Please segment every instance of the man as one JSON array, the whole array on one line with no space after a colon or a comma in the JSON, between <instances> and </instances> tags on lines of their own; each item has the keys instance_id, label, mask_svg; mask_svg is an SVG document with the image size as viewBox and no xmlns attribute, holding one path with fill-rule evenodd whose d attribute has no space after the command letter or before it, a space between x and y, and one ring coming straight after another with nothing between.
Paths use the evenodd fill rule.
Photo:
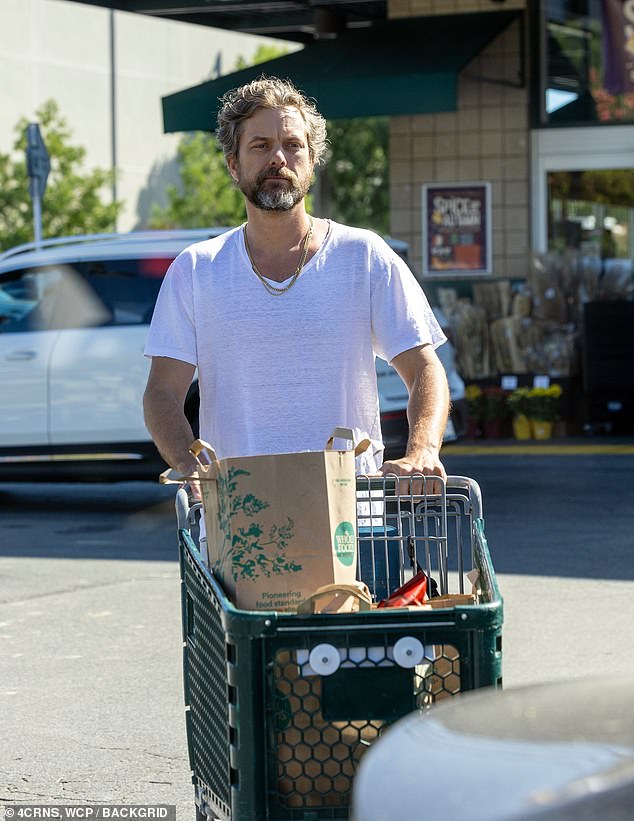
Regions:
<instances>
[{"instance_id":1,"label":"man","mask_svg":"<svg viewBox=\"0 0 634 821\"><path fill-rule=\"evenodd\" d=\"M457 368L453 330L443 311L438 307L432 307L434 315L447 339L447 341L438 347L437 354L445 370L448 383L451 406L451 419L456 439L465 435L468 415L468 405L465 395L465 384ZM446 433L444 441L448 441Z\"/></svg>"},{"instance_id":2,"label":"man","mask_svg":"<svg viewBox=\"0 0 634 821\"><path fill-rule=\"evenodd\" d=\"M288 82L273 78L262 78L224 95L217 133L231 176L245 197L248 222L216 238L189 246L172 264L159 294L145 353L153 360L144 399L146 424L166 462L188 476L195 466L188 449L194 437L183 412L183 402L197 367L200 390L200 436L213 445L219 457L322 449L335 426L353 428L356 442L368 437L374 446L357 460L358 473L446 475L438 455L448 414L448 390L444 371L433 348L445 340L421 289L403 261L375 234L309 216L304 205L315 165L320 162L326 143L325 121L310 102ZM410 435L405 457L383 463L374 360L375 352L393 364L408 387Z\"/></svg>"}]
</instances>

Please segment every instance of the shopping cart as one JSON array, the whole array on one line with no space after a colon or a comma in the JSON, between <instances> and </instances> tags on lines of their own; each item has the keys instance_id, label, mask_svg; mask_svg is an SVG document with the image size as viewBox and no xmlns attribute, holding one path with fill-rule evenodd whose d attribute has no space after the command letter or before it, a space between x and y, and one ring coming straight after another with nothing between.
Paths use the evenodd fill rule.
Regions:
<instances>
[{"instance_id":1,"label":"shopping cart","mask_svg":"<svg viewBox=\"0 0 634 821\"><path fill-rule=\"evenodd\" d=\"M359 758L390 724L415 709L427 710L437 700L485 686L501 686L502 602L485 538L480 490L473 480L459 476L428 486L428 480L363 477L357 479L359 572L378 600L422 570L437 583L437 595L429 609L374 609L358 613L302 615L288 613L236 610L203 561L195 538L197 506L190 508L185 490L179 490L176 499L181 567L185 699L188 745L198 817L237 821L311 821L348 818L352 781Z\"/></svg>"}]
</instances>

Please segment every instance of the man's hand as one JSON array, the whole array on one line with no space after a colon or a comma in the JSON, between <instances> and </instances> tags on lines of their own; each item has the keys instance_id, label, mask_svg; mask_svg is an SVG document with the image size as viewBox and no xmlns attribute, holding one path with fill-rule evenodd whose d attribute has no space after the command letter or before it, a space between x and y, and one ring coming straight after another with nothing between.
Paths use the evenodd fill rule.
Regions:
<instances>
[{"instance_id":1,"label":"man's hand","mask_svg":"<svg viewBox=\"0 0 634 821\"><path fill-rule=\"evenodd\" d=\"M430 458L422 460L417 464L412 460L406 457L385 461L381 467L380 472L383 475L393 474L407 476L415 475L432 476L438 476L446 480L446 472L444 467L440 461L437 454L433 455L430 450Z\"/></svg>"},{"instance_id":2,"label":"man's hand","mask_svg":"<svg viewBox=\"0 0 634 821\"><path fill-rule=\"evenodd\" d=\"M184 486L187 491L190 498L190 505L194 502L202 502L202 495L200 486L200 482L195 480L191 480L186 484Z\"/></svg>"},{"instance_id":3,"label":"man's hand","mask_svg":"<svg viewBox=\"0 0 634 821\"><path fill-rule=\"evenodd\" d=\"M394 475L406 477L407 481L399 481L399 493L410 495L430 494L435 495L441 492L441 483L426 478L411 480L416 476L430 477L437 476L446 481L446 471L439 459L439 455L436 450L431 448L422 453L416 463L412 458L406 457L385 461L380 469L380 476Z\"/></svg>"}]
</instances>

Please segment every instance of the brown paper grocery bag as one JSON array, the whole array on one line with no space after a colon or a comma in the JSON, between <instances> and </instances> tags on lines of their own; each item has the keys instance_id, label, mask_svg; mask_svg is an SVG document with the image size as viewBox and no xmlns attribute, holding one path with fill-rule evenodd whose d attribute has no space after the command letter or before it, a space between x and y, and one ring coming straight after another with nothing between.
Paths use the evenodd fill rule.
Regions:
<instances>
[{"instance_id":1,"label":"brown paper grocery bag","mask_svg":"<svg viewBox=\"0 0 634 821\"><path fill-rule=\"evenodd\" d=\"M310 615L320 613L333 613L338 614L343 613L360 612L370 610L372 606L372 600L370 592L366 584L357 580L354 585L344 584L330 584L320 587L298 606L297 612L303 615Z\"/></svg>"},{"instance_id":2,"label":"brown paper grocery bag","mask_svg":"<svg viewBox=\"0 0 634 821\"><path fill-rule=\"evenodd\" d=\"M218 459L212 447L198 439L190 448L198 461L210 565L229 597L240 609L293 611L319 587L332 583L351 584L355 583L357 562L355 456L367 443L350 450L335 450L329 447L322 451ZM352 441L352 430L337 428L332 436Z\"/></svg>"}]
</instances>

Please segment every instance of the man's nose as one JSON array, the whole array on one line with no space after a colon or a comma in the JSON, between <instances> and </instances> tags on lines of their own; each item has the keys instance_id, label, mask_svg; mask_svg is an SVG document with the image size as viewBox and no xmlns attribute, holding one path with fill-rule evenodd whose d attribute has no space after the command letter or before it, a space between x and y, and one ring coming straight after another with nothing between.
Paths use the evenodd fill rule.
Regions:
<instances>
[{"instance_id":1,"label":"man's nose","mask_svg":"<svg viewBox=\"0 0 634 821\"><path fill-rule=\"evenodd\" d=\"M270 164L275 167L281 167L287 165L285 153L281 145L272 147L270 159Z\"/></svg>"}]
</instances>

